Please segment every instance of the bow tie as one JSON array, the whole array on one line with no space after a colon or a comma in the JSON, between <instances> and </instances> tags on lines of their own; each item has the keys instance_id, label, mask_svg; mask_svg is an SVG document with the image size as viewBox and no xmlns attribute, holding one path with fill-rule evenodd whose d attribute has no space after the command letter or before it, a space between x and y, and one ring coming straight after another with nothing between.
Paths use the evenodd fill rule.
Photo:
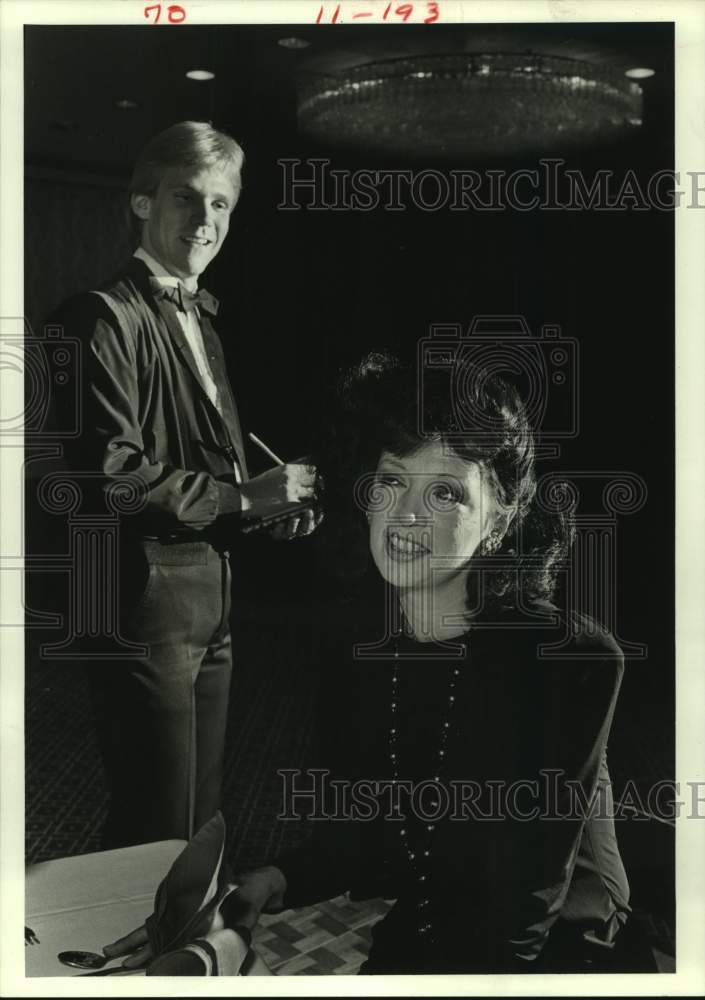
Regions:
<instances>
[{"instance_id":1,"label":"bow tie","mask_svg":"<svg viewBox=\"0 0 705 1000\"><path fill-rule=\"evenodd\" d=\"M186 313L194 311L197 307L215 316L219 307L218 300L204 289L200 289L195 293L190 292L180 283L174 286L163 286L158 279L150 278L150 284L154 295L157 300L165 300L170 302L179 310Z\"/></svg>"}]
</instances>

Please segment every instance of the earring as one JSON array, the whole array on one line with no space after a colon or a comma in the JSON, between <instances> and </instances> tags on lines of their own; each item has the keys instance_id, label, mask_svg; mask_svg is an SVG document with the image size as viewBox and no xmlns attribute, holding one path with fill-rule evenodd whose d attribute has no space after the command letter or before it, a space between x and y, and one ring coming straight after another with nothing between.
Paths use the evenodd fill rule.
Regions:
<instances>
[{"instance_id":1,"label":"earring","mask_svg":"<svg viewBox=\"0 0 705 1000\"><path fill-rule=\"evenodd\" d=\"M493 554L501 546L501 534L496 530L491 532L489 536L482 542L482 554L487 555Z\"/></svg>"}]
</instances>

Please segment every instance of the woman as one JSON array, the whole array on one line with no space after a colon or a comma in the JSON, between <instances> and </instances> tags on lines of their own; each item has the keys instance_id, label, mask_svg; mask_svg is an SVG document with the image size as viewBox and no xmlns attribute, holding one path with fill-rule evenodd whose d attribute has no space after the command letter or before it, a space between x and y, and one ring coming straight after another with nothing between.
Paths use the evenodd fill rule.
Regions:
<instances>
[{"instance_id":1,"label":"woman","mask_svg":"<svg viewBox=\"0 0 705 1000\"><path fill-rule=\"evenodd\" d=\"M550 602L569 548L571 524L564 514L547 512L537 503L533 436L518 394L500 379L470 368L463 371L461 399L442 374L424 378L422 407L418 407L415 374L383 357L371 356L344 385L343 406L317 464L325 473L327 507L340 513L341 497L356 495L381 589L365 586L365 598L351 604L331 643L328 704L321 713L330 730L321 759L325 795L315 803L312 839L302 847L257 870L238 874L239 889L226 904L225 922L254 925L260 914L328 899L348 890L354 898L380 897L397 901L375 928L365 974L630 970L615 945L627 916L629 891L614 832L606 744L623 669L622 653L610 635L576 614L560 614ZM302 774L294 792L312 785Z\"/></svg>"},{"instance_id":2,"label":"woman","mask_svg":"<svg viewBox=\"0 0 705 1000\"><path fill-rule=\"evenodd\" d=\"M371 615L354 604L348 626L339 629L326 715L339 745L320 761L332 772L326 788L338 797L324 808L309 844L264 868L240 876L239 902L250 914L331 898L341 892L397 899L391 911L375 928L366 973L619 970L618 934L628 912L628 885L615 837L605 748L623 670L622 654L612 637L578 614L561 615L550 602L569 548L570 524L566 515L544 511L537 501L532 434L519 395L500 379L468 367L453 377L461 399L445 375L424 376L422 412L418 412L415 374L376 356L361 365L344 387L344 414L327 451L351 456L351 465L364 472L354 490L367 520L370 553L390 600L374 599ZM322 455L329 493L345 494L346 476Z\"/></svg>"}]
</instances>

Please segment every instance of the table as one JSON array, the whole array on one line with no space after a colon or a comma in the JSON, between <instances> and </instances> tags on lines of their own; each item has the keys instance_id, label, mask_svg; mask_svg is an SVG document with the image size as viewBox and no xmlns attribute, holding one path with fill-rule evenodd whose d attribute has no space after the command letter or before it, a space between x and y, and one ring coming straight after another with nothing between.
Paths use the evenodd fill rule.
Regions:
<instances>
[{"instance_id":1,"label":"table","mask_svg":"<svg viewBox=\"0 0 705 1000\"><path fill-rule=\"evenodd\" d=\"M25 946L26 976L81 976L81 971L61 964L57 958L59 952L66 950L102 951L102 947L138 927L152 911L157 887L187 842L182 840L170 840L114 850L58 859L30 866L26 873L25 924L34 931L40 943Z\"/></svg>"}]
</instances>

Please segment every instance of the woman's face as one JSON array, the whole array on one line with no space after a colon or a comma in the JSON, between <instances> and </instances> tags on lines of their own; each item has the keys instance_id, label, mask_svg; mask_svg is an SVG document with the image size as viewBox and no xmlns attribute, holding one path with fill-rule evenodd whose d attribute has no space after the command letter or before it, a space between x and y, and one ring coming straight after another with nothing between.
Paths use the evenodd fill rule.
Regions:
<instances>
[{"instance_id":1,"label":"woman's face","mask_svg":"<svg viewBox=\"0 0 705 1000\"><path fill-rule=\"evenodd\" d=\"M445 454L442 442L428 442L412 454L402 458L387 452L381 454L376 473L376 497L381 503L372 505L369 515L370 547L376 566L386 581L400 588L435 588L466 572L469 561L482 541L494 527L498 514L494 491L489 475L480 464L459 458L449 451Z\"/></svg>"}]
</instances>

